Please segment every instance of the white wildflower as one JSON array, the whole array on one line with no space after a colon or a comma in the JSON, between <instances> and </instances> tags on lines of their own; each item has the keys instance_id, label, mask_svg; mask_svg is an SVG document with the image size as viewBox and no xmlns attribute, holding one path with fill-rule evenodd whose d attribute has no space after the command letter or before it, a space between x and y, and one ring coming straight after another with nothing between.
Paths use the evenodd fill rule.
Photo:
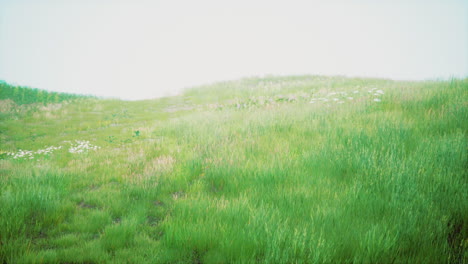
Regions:
<instances>
[{"instance_id":1,"label":"white wildflower","mask_svg":"<svg viewBox=\"0 0 468 264\"><path fill-rule=\"evenodd\" d=\"M76 140L76 143L71 146L68 151L71 153L83 153L88 151L89 150L94 150L94 151L100 148L100 147L93 145L88 141L84 141Z\"/></svg>"}]
</instances>

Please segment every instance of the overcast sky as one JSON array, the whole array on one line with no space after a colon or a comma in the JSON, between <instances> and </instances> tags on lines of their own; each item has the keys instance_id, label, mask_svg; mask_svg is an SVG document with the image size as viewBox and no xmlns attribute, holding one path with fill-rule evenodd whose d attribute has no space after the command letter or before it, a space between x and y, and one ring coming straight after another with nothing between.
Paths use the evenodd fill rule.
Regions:
<instances>
[{"instance_id":1,"label":"overcast sky","mask_svg":"<svg viewBox=\"0 0 468 264\"><path fill-rule=\"evenodd\" d=\"M120 1L102 0L61 1L45 0L0 0L0 79L12 83L50 90L134 99L152 98L175 93L182 88L219 81L251 76L305 74L314 74L381 77L396 79L430 79L468 76L468 0L441 0L373 1L357 0L307 1L237 0L233 1L211 0Z\"/></svg>"}]
</instances>

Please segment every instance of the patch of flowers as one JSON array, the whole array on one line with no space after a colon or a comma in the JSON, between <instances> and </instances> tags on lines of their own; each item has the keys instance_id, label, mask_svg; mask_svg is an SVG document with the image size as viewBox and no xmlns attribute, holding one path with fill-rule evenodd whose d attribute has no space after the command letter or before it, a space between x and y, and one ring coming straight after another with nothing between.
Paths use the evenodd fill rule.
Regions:
<instances>
[{"instance_id":1,"label":"patch of flowers","mask_svg":"<svg viewBox=\"0 0 468 264\"><path fill-rule=\"evenodd\" d=\"M327 103L328 106L330 103L343 104L348 101L358 100L362 100L362 98L368 98L368 95L364 92L357 90L349 92L343 91L336 91L325 93L319 93L321 97L316 96L319 94L309 94L304 92L296 94L281 95L280 94L272 96L255 96L245 99L237 99L229 100L223 103L215 103L204 105L210 109L220 110L228 108L241 109L247 109L255 107L259 107L275 105L287 103L307 102L311 104L322 103ZM380 96L384 94L384 91L377 88L371 88L368 92L374 97L372 102L381 102Z\"/></svg>"},{"instance_id":2,"label":"patch of flowers","mask_svg":"<svg viewBox=\"0 0 468 264\"><path fill-rule=\"evenodd\" d=\"M56 146L51 146L44 149L40 149L36 151L27 150L23 150L21 149L17 152L16 153L12 152L7 152L6 154L13 157L13 159L33 159L38 157L36 156L46 156L51 154L55 151L63 148L61 147L63 146L54 147Z\"/></svg>"},{"instance_id":3,"label":"patch of flowers","mask_svg":"<svg viewBox=\"0 0 468 264\"><path fill-rule=\"evenodd\" d=\"M379 90L376 88L372 88L367 92L372 94L376 97L372 100L375 102L381 102L381 99L379 98L378 97L384 94L384 91L383 90Z\"/></svg>"},{"instance_id":4,"label":"patch of flowers","mask_svg":"<svg viewBox=\"0 0 468 264\"><path fill-rule=\"evenodd\" d=\"M365 98L366 98L366 95L357 90L352 91L349 95L348 92L341 91L343 92L331 92L327 94L322 97L312 97L308 103L313 104L321 102L334 102L338 104L342 104L346 101L351 101L356 99ZM384 90L379 90L376 88L372 88L367 92L373 95L374 97L373 101L376 102L381 102L380 96L384 94ZM351 93L354 96L350 96ZM361 96L358 95L360 94Z\"/></svg>"},{"instance_id":5,"label":"patch of flowers","mask_svg":"<svg viewBox=\"0 0 468 264\"><path fill-rule=\"evenodd\" d=\"M95 145L92 145L89 141L81 140L83 141L77 140L76 139L74 144L73 142L71 147L70 147L68 151L71 153L83 153L87 152L91 150L94 151L100 149L100 147Z\"/></svg>"},{"instance_id":6,"label":"patch of flowers","mask_svg":"<svg viewBox=\"0 0 468 264\"><path fill-rule=\"evenodd\" d=\"M299 94L294 94L282 95L280 94L272 96L253 96L247 99L235 99L226 101L224 104L218 103L210 104L206 105L208 108L213 109L221 110L225 108L243 109L255 107L259 107L271 105L275 105L283 103L290 103L297 102L301 100L308 99L310 96L304 93Z\"/></svg>"},{"instance_id":7,"label":"patch of flowers","mask_svg":"<svg viewBox=\"0 0 468 264\"><path fill-rule=\"evenodd\" d=\"M30 150L24 150L20 149L16 152L6 152L2 153L7 155L5 156L9 156L14 159L25 160L30 160L37 159L41 157L46 157L52 154L56 151L65 148L62 146L50 146L45 148L34 151ZM84 140L75 140L75 142L66 141L64 142L72 145L68 149L68 153L86 153L89 151L95 151L101 148L100 147L92 144L88 141Z\"/></svg>"}]
</instances>

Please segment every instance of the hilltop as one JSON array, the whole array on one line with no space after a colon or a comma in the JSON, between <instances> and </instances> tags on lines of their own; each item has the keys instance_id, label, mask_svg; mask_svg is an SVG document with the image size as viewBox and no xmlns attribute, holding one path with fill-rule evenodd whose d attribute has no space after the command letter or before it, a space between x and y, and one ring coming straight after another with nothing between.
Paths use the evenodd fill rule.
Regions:
<instances>
[{"instance_id":1,"label":"hilltop","mask_svg":"<svg viewBox=\"0 0 468 264\"><path fill-rule=\"evenodd\" d=\"M0 262L13 263L230 263L234 262L285 263L361 262L382 263L400 262L447 263L466 262L468 245L468 175L466 171L468 142L468 79L441 81L407 82L390 80L316 76L250 78L195 87L178 96L139 101L127 101L52 93L31 89L10 89L8 84L0 83L0 100L9 107L0 107Z\"/></svg>"}]
</instances>

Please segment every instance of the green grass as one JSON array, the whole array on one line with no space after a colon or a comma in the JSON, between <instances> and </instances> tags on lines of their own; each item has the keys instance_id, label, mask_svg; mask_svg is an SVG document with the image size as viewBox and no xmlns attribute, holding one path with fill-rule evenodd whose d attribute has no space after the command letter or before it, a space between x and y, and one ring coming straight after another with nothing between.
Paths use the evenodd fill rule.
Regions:
<instances>
[{"instance_id":1,"label":"green grass","mask_svg":"<svg viewBox=\"0 0 468 264\"><path fill-rule=\"evenodd\" d=\"M387 80L313 76L252 78L194 88L179 96L134 102L88 98L45 106L14 105L0 114L0 262L5 263L467 263L468 257L468 79L446 81L402 82ZM85 140L101 148L80 153L69 153L70 146L77 145L76 140ZM63 147L46 153L36 153L50 146ZM17 155L20 149L34 151L29 155Z\"/></svg>"},{"instance_id":2,"label":"green grass","mask_svg":"<svg viewBox=\"0 0 468 264\"><path fill-rule=\"evenodd\" d=\"M52 103L58 103L66 101L74 100L79 99L90 98L93 96L87 96L71 94L67 93L51 92L34 88L18 86L11 85L7 83L0 80L0 100L12 100L10 101L2 102L2 106L8 105L10 109L12 102L15 104L21 105L37 103L44 105Z\"/></svg>"}]
</instances>

